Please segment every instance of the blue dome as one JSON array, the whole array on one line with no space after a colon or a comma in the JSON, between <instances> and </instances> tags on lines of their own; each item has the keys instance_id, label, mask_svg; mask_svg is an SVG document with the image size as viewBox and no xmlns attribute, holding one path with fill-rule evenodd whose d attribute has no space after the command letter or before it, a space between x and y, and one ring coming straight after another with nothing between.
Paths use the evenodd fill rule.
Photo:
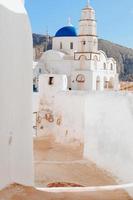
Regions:
<instances>
[{"instance_id":1,"label":"blue dome","mask_svg":"<svg viewBox=\"0 0 133 200\"><path fill-rule=\"evenodd\" d=\"M55 37L76 37L77 35L76 29L72 26L66 26L60 29L56 32Z\"/></svg>"}]
</instances>

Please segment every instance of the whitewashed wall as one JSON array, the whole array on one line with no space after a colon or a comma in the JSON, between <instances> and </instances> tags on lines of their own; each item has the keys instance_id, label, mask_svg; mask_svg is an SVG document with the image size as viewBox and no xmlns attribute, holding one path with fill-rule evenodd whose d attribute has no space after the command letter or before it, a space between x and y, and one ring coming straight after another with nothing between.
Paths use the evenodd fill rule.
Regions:
<instances>
[{"instance_id":1,"label":"whitewashed wall","mask_svg":"<svg viewBox=\"0 0 133 200\"><path fill-rule=\"evenodd\" d=\"M4 187L10 183L15 182L27 185L32 185L33 183L32 153L32 104L31 102L32 96L32 42L31 31L28 18L22 2L18 0L0 0L0 67L1 71L0 76L0 188Z\"/></svg>"},{"instance_id":2,"label":"whitewashed wall","mask_svg":"<svg viewBox=\"0 0 133 200\"><path fill-rule=\"evenodd\" d=\"M66 144L67 143L83 143L84 139L84 112L86 95L88 95L88 93L81 91L80 92L74 91L66 91L62 88L61 87L63 85L63 79L62 80L62 85L60 82L60 86L56 87L56 88L55 92L52 91L54 90L49 88L49 92L47 94L46 89L47 89L46 85L40 89L39 96L39 100L38 125L37 134L40 135L53 135L58 142ZM40 83L42 87L43 85L43 79L47 85L47 76L43 74L40 78ZM59 81L64 76L62 75L56 75L56 77ZM42 89L45 88L45 90ZM58 92L57 90L58 87Z\"/></svg>"},{"instance_id":3,"label":"whitewashed wall","mask_svg":"<svg viewBox=\"0 0 133 200\"><path fill-rule=\"evenodd\" d=\"M86 94L85 92L67 91L68 92L63 92L59 94L55 97L55 123L53 135L54 133L57 141L63 143L73 143L74 146L74 142L75 143L79 144L84 142L84 114ZM60 120L60 124L58 124L58 120Z\"/></svg>"},{"instance_id":4,"label":"whitewashed wall","mask_svg":"<svg viewBox=\"0 0 133 200\"><path fill-rule=\"evenodd\" d=\"M78 37L54 37L53 40L53 48L51 49L55 50L60 51L74 55L72 54L77 50L78 46ZM73 49L70 49L70 43L73 43ZM62 49L60 49L60 43L62 43Z\"/></svg>"},{"instance_id":5,"label":"whitewashed wall","mask_svg":"<svg viewBox=\"0 0 133 200\"><path fill-rule=\"evenodd\" d=\"M54 95L59 91L66 91L67 89L67 77L66 75L52 74L42 74L41 76L40 74L39 81L39 94L40 98L45 96L50 97ZM49 78L52 78L52 85L49 84Z\"/></svg>"},{"instance_id":6,"label":"whitewashed wall","mask_svg":"<svg viewBox=\"0 0 133 200\"><path fill-rule=\"evenodd\" d=\"M84 157L90 159L98 165L103 168L110 172L118 178L121 183L133 183L133 94L115 93L109 93L98 93L90 94L86 100L85 117L85 128L86 126L85 142ZM133 188L129 191L133 193Z\"/></svg>"}]
</instances>

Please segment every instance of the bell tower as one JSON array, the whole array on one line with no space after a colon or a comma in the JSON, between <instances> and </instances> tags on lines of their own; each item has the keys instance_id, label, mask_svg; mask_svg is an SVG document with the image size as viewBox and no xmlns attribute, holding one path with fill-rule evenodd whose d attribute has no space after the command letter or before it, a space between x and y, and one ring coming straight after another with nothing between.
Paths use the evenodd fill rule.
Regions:
<instances>
[{"instance_id":1,"label":"bell tower","mask_svg":"<svg viewBox=\"0 0 133 200\"><path fill-rule=\"evenodd\" d=\"M86 8L82 9L81 17L79 21L79 27L78 44L78 50L75 54L75 59L78 60L83 56L87 59L85 60L92 60L94 56L98 54L98 44L97 29L96 25L95 13L94 9L90 6L90 2L88 0L87 3ZM98 57L97 58L98 60Z\"/></svg>"}]
</instances>

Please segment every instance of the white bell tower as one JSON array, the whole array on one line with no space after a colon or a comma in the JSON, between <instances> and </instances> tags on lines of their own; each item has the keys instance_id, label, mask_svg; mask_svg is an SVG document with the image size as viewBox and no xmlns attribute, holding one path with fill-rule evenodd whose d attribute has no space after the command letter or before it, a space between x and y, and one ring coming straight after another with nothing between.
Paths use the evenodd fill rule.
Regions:
<instances>
[{"instance_id":1,"label":"white bell tower","mask_svg":"<svg viewBox=\"0 0 133 200\"><path fill-rule=\"evenodd\" d=\"M87 60L89 60L93 59L93 55L91 54L97 54L98 52L98 46L97 29L96 24L95 13L94 9L90 6L90 1L87 1L87 4L85 8L83 10L82 8L81 18L79 22L79 28L78 45L78 52L75 53L75 59L80 59L80 57L84 55L85 56Z\"/></svg>"}]
</instances>

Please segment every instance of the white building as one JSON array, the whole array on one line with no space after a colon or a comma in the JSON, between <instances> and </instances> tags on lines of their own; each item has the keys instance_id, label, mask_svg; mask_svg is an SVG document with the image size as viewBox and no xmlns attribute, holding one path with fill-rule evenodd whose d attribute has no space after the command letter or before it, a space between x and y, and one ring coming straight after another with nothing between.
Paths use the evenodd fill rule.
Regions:
<instances>
[{"instance_id":1,"label":"white building","mask_svg":"<svg viewBox=\"0 0 133 200\"><path fill-rule=\"evenodd\" d=\"M42 56L37 66L34 71L35 74L39 75L39 71L42 73L65 74L67 75L68 83L68 88L75 90L87 90L91 91L100 90L102 91L106 89L118 89L118 76L116 68L116 61L112 58L107 58L106 54L102 51L98 49L98 42L96 22L94 9L88 3L86 7L82 10L79 26L79 33L77 36L76 29L71 25L70 20L68 25L58 30L53 38L52 50L46 51Z\"/></svg>"}]
</instances>

